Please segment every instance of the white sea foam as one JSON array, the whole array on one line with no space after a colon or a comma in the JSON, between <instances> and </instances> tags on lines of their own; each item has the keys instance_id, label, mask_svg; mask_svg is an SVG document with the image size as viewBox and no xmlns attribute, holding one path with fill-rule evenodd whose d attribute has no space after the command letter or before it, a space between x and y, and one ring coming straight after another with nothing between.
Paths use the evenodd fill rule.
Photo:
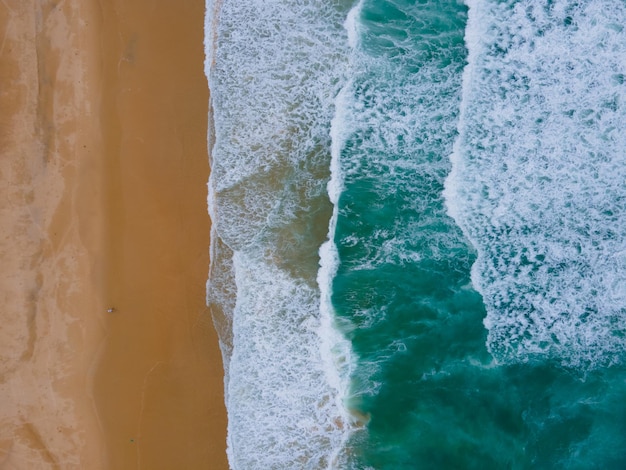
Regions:
<instances>
[{"instance_id":1,"label":"white sea foam","mask_svg":"<svg viewBox=\"0 0 626 470\"><path fill-rule=\"evenodd\" d=\"M320 269L318 273L318 283L320 291L320 325L318 333L321 340L320 353L325 366L326 379L334 391L335 404L345 431L342 437L340 445L336 446L329 460L329 468L337 469L344 468L348 458L346 445L353 431L353 419L350 415L345 402L350 393L350 379L356 359L350 343L341 335L341 325L337 325L337 318L332 305L332 282L338 267L338 256L336 246L332 241L326 241L320 249ZM331 220L329 233L333 232L336 219L336 212Z\"/></svg>"},{"instance_id":2,"label":"white sea foam","mask_svg":"<svg viewBox=\"0 0 626 470\"><path fill-rule=\"evenodd\" d=\"M207 80L210 76L212 67L215 63L215 56L217 44L217 23L219 16L219 10L223 0L205 0L204 42L204 50L205 54L204 69Z\"/></svg>"},{"instance_id":3,"label":"white sea foam","mask_svg":"<svg viewBox=\"0 0 626 470\"><path fill-rule=\"evenodd\" d=\"M341 411L342 421L346 427L346 432L342 437L341 445L336 447L331 459L329 468L347 468L350 458L347 452L347 443L354 431L353 423L354 419L350 416L346 402L350 393L350 380L356 359L350 343L343 335L332 302L333 283L339 264L339 257L334 239L338 214L338 203L343 187L343 179L340 163L340 157L343 146L348 135L345 124L347 92L348 86L344 85L335 98L334 114L330 130L331 144L330 179L327 185L328 196L333 206L332 216L329 222L328 239L320 248L320 266L317 278L320 294L320 315L321 323L319 331L322 358L325 364L328 383L334 388L337 409ZM356 32L355 19L362 2L362 0L349 11L345 25L348 35L348 46L355 47L356 42Z\"/></svg>"},{"instance_id":4,"label":"white sea foam","mask_svg":"<svg viewBox=\"0 0 626 470\"><path fill-rule=\"evenodd\" d=\"M343 17L325 2L288 2L284 0L224 2L219 14L218 30L214 65L209 76L215 120L215 157L212 168L212 184L218 200L214 223L218 223L221 236L234 250L254 242L278 206L290 203L284 185L311 160L323 158L329 146L328 126L332 116L332 101L338 91L344 50L336 45L346 38L340 29Z\"/></svg>"},{"instance_id":5,"label":"white sea foam","mask_svg":"<svg viewBox=\"0 0 626 470\"><path fill-rule=\"evenodd\" d=\"M328 385L319 347L318 328L319 292L304 283L290 278L281 270L262 260L255 260L242 253L236 253L234 258L238 296L233 325L234 344L227 395L227 406L229 419L228 452L232 468L266 468L270 469L301 468L327 468L344 432L334 392Z\"/></svg>"},{"instance_id":6,"label":"white sea foam","mask_svg":"<svg viewBox=\"0 0 626 470\"><path fill-rule=\"evenodd\" d=\"M328 371L320 349L320 334L330 339L320 315L316 252L324 234L315 235L317 219L329 208L325 193L330 147L329 129L334 98L341 85L346 39L342 24L347 10L334 1L234 0L207 4L206 33L207 63L214 127L211 155L212 169L209 184L209 210L213 222L211 272L206 294L213 313L222 316L216 320L227 366L226 397L228 416L228 457L232 469L334 468L334 461L339 458L347 430L332 370Z\"/></svg>"},{"instance_id":7,"label":"white sea foam","mask_svg":"<svg viewBox=\"0 0 626 470\"><path fill-rule=\"evenodd\" d=\"M359 38L359 23L357 19L361 12L363 3L363 0L360 0L349 12L345 21L344 26L347 32L348 41L348 45L354 50L357 46Z\"/></svg>"},{"instance_id":8,"label":"white sea foam","mask_svg":"<svg viewBox=\"0 0 626 470\"><path fill-rule=\"evenodd\" d=\"M626 135L625 89L626 63L626 7L621 1L545 2L526 0L513 3L469 0L470 11L466 37L469 56L465 73L459 137L452 159L454 168L445 185L449 210L478 250L479 256L473 270L473 282L483 295L487 308L488 347L499 361L525 361L537 356L550 356L568 365L592 367L623 361L626 350L626 272L622 254L626 248Z\"/></svg>"}]
</instances>

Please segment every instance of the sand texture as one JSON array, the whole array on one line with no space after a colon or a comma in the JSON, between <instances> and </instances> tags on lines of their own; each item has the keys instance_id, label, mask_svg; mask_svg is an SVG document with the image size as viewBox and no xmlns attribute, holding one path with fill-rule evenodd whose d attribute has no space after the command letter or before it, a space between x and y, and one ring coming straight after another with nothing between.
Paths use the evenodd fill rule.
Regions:
<instances>
[{"instance_id":1,"label":"sand texture","mask_svg":"<svg viewBox=\"0 0 626 470\"><path fill-rule=\"evenodd\" d=\"M204 286L208 265L209 221L206 212L206 181L208 177L206 138L208 92L203 72L203 1L193 0L166 2L155 0L60 1L4 0L0 3L0 155L0 298L0 469L227 469L225 453L226 419L223 402L223 375L217 341L204 301Z\"/></svg>"}]
</instances>

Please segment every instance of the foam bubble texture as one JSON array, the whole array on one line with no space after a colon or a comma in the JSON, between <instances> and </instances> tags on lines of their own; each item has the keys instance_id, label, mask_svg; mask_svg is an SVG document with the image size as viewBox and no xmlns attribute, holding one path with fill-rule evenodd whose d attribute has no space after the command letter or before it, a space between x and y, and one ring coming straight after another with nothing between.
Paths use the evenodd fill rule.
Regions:
<instances>
[{"instance_id":1,"label":"foam bubble texture","mask_svg":"<svg viewBox=\"0 0 626 470\"><path fill-rule=\"evenodd\" d=\"M221 338L226 366L226 402L228 413L228 456L232 469L331 468L340 452L345 432L340 405L320 350L320 294L316 281L318 262L317 251L322 242L330 211L325 187L328 175L330 141L329 132L334 97L341 85L347 38L342 26L348 7L344 1L231 0L207 5L207 65L213 114L212 170L209 185L209 210L213 222L211 272L206 294Z\"/></svg>"},{"instance_id":2,"label":"foam bubble texture","mask_svg":"<svg viewBox=\"0 0 626 470\"><path fill-rule=\"evenodd\" d=\"M329 128L334 97L339 90L345 53L342 43L347 41L341 24L346 12L328 2L271 0L223 2L217 25L216 50L212 53L215 63L209 75L215 121L215 140L211 182L217 204L214 223L218 223L220 235L231 248L238 249L252 243L280 205L288 204L290 200L289 184L303 185L312 184L302 167L323 165L328 168ZM288 218L295 208L286 210L282 207L281 214Z\"/></svg>"},{"instance_id":3,"label":"foam bubble texture","mask_svg":"<svg viewBox=\"0 0 626 470\"><path fill-rule=\"evenodd\" d=\"M533 1L502 2L469 0L470 11L466 37L470 60L465 72L459 139L452 157L453 171L447 181L446 193L449 210L480 252L473 271L473 279L487 305L488 348L502 362L530 361L534 356L551 357L567 365L592 367L622 362L626 351L626 137L626 84L626 5L620 1Z\"/></svg>"},{"instance_id":4,"label":"foam bubble texture","mask_svg":"<svg viewBox=\"0 0 626 470\"><path fill-rule=\"evenodd\" d=\"M334 392L328 384L320 351L318 333L319 292L303 283L288 277L284 272L260 260L238 253L234 257L238 296L233 326L235 348L230 363L230 376L227 393L229 460L234 469L275 469L298 468L308 469L329 468L331 451L339 447L344 431Z\"/></svg>"}]
</instances>

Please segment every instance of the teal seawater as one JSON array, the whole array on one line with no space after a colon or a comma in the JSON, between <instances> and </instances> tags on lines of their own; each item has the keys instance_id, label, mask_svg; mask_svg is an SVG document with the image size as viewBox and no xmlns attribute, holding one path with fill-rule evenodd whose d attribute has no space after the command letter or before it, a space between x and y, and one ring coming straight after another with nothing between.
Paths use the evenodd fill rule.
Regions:
<instances>
[{"instance_id":1,"label":"teal seawater","mask_svg":"<svg viewBox=\"0 0 626 470\"><path fill-rule=\"evenodd\" d=\"M219 332L225 367L225 399L228 412L228 457L232 469L622 469L626 467L626 136L626 7L622 0L585 1L551 0L207 0L207 71L211 92L209 211L212 217L211 268L206 297Z\"/></svg>"},{"instance_id":2,"label":"teal seawater","mask_svg":"<svg viewBox=\"0 0 626 470\"><path fill-rule=\"evenodd\" d=\"M451 1L362 0L348 28L354 37L347 82L337 101L335 122L341 184L334 240L339 257L331 298L340 330L351 343L355 357L346 404L364 425L348 442L351 469L554 469L626 468L626 377L622 366L590 367L588 363L574 364L552 354L522 355L522 360L491 356L497 345L489 344L485 304L470 280L477 253L447 211L443 185L451 169L450 159L458 134L463 87L475 84L462 78L469 59L465 41L468 11L462 3ZM489 145L490 134L483 129L480 140L467 142L460 159L477 147L485 166L480 170L496 178L486 156L497 147ZM502 249L489 252L491 265L502 268L502 277L524 267L525 258L502 257ZM538 2L493 2L493 10L503 12L536 7ZM494 89L475 90L476 99L488 102L498 96ZM487 45L497 34L497 26L485 25L482 38ZM529 311L519 308L501 311L529 322ZM492 331L498 331L498 306L489 305ZM513 74L493 79L505 88L520 79ZM520 165L516 171L532 185L536 180ZM517 21L515 14L504 14L491 21ZM500 25L501 29L511 28L515 45L516 24ZM572 22L573 13L566 13L564 23ZM492 293L497 289L497 279L491 279ZM455 182L468 185L479 177L467 181L459 179ZM474 117L467 113L462 118L470 122ZM528 140L542 139L536 132ZM496 65L486 75L493 78ZM494 136L504 130L491 128Z\"/></svg>"}]
</instances>

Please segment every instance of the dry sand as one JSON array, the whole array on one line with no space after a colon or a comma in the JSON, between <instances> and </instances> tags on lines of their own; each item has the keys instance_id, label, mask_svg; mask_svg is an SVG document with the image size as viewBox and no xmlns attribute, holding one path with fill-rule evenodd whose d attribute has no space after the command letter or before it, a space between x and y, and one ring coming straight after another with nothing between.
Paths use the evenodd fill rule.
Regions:
<instances>
[{"instance_id":1,"label":"dry sand","mask_svg":"<svg viewBox=\"0 0 626 470\"><path fill-rule=\"evenodd\" d=\"M0 413L0 469L219 469L226 468L223 375L217 342L204 301L204 284L208 266L209 221L206 212L207 153L206 149L207 91L202 62L203 0L160 1L156 0L1 0L0 5L0 189Z\"/></svg>"}]
</instances>

